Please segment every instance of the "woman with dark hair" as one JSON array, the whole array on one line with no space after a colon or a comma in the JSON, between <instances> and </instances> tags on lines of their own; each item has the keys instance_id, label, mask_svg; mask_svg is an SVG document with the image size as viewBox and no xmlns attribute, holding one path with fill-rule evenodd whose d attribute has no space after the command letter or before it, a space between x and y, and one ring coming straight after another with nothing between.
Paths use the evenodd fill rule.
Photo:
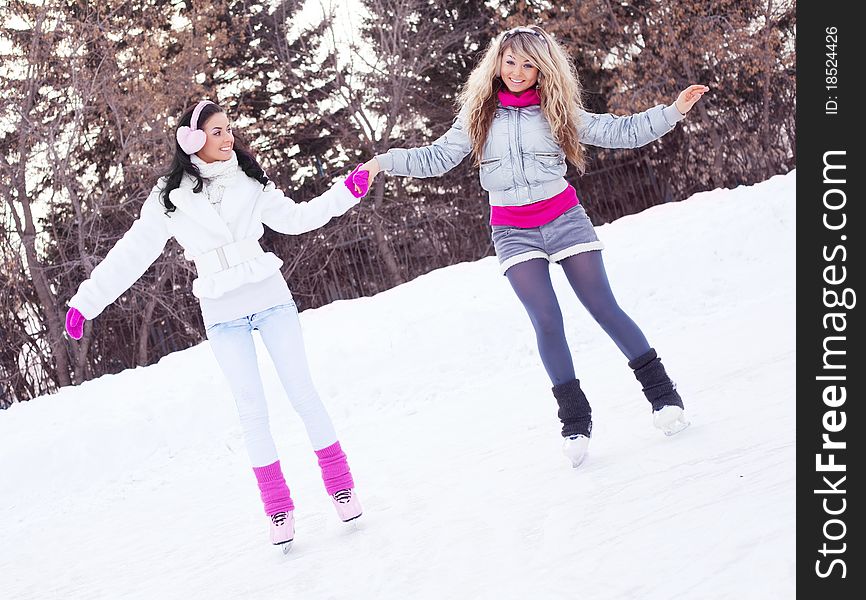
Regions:
<instances>
[{"instance_id":1,"label":"woman with dark hair","mask_svg":"<svg viewBox=\"0 0 866 600\"><path fill-rule=\"evenodd\" d=\"M236 134L227 123L227 116L223 124L228 129L225 133L232 136L231 143L225 144L227 150L220 150L218 142L225 134L221 131L215 131L213 148L204 147L196 153L188 154L183 149L178 138L169 171L164 175L166 183L161 192L162 201L168 211L174 211L176 207L171 203L170 192L179 187L182 179L188 174L195 179L194 193L203 192L205 180L197 166L203 162L208 163L227 160L231 161L230 154L233 149L236 156L238 167L249 177L259 182L264 186L268 184L269 180L242 138ZM221 108L215 104L205 101L197 120L202 124L202 129L190 128L195 108L186 111L178 124L178 131L189 131L188 135L196 136L196 130L206 134L203 128L210 118L218 114L226 115Z\"/></svg>"},{"instance_id":2,"label":"woman with dark hair","mask_svg":"<svg viewBox=\"0 0 866 600\"><path fill-rule=\"evenodd\" d=\"M258 330L291 403L303 421L320 466L325 487L342 521L349 521L362 515L349 467L330 418L317 393L307 365L297 309L280 269L283 261L258 245L265 225L283 234L299 234L316 229L355 206L367 192L367 173L356 168L343 182L338 182L322 195L301 205L288 198L271 183L250 151L238 145L225 111L206 99L182 116L176 134L175 151L170 172L160 179L143 205L139 217L71 298L65 326L70 336L80 340L86 320L94 319L138 279L160 254L167 240L173 236L185 250L185 257L195 263L197 275L191 290L199 300L208 339L237 404L243 436L270 524L271 541L287 552L294 537L293 502L282 472L269 426L267 406L251 332Z\"/></svg>"}]
</instances>

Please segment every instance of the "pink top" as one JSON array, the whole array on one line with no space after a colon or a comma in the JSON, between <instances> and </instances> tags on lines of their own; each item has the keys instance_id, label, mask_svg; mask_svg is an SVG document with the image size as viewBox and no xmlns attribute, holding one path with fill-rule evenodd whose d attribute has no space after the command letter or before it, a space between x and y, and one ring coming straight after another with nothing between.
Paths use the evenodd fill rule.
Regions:
<instances>
[{"instance_id":1,"label":"pink top","mask_svg":"<svg viewBox=\"0 0 866 600\"><path fill-rule=\"evenodd\" d=\"M508 207L498 206L491 206L490 224L526 228L538 227L551 222L579 203L575 188L569 184L563 191L551 198L525 205Z\"/></svg>"},{"instance_id":2,"label":"pink top","mask_svg":"<svg viewBox=\"0 0 866 600\"><path fill-rule=\"evenodd\" d=\"M527 228L537 227L551 222L579 203L575 188L569 184L563 191L551 198L525 205L508 207L498 206L491 206L490 224ZM523 107L540 104L540 98L536 88L531 88L517 96L506 89L499 90L498 95L500 103L504 106Z\"/></svg>"}]
</instances>

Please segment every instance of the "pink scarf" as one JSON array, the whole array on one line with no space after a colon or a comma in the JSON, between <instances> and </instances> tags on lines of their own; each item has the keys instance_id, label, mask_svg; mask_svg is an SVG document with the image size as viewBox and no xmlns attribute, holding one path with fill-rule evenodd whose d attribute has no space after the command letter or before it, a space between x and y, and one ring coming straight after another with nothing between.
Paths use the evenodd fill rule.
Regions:
<instances>
[{"instance_id":1,"label":"pink scarf","mask_svg":"<svg viewBox=\"0 0 866 600\"><path fill-rule=\"evenodd\" d=\"M579 204L575 188L569 184L564 191L553 197L527 205L510 207L492 206L490 216L490 224L526 228L539 227L554 220L569 209ZM531 88L517 95L503 87L498 93L498 98L502 106L521 108L540 104L540 97L537 88Z\"/></svg>"},{"instance_id":2,"label":"pink scarf","mask_svg":"<svg viewBox=\"0 0 866 600\"><path fill-rule=\"evenodd\" d=\"M540 97L537 88L531 88L517 95L504 87L497 92L500 103L504 106L524 107L540 104Z\"/></svg>"}]
</instances>

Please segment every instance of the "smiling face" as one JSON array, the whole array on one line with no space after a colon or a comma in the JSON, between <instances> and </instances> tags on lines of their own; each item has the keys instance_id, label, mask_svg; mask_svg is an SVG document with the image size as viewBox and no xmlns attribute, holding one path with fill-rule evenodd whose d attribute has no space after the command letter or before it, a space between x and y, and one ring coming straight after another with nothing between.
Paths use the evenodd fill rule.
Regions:
<instances>
[{"instance_id":1,"label":"smiling face","mask_svg":"<svg viewBox=\"0 0 866 600\"><path fill-rule=\"evenodd\" d=\"M199 128L206 133L207 138L205 144L196 154L201 160L207 163L211 163L215 161L223 161L229 159L232 154L234 139L227 115L223 112L217 112L210 117Z\"/></svg>"},{"instance_id":2,"label":"smiling face","mask_svg":"<svg viewBox=\"0 0 866 600\"><path fill-rule=\"evenodd\" d=\"M500 77L507 87L512 93L518 94L535 86L538 80L539 70L528 58L509 47L504 50L500 62Z\"/></svg>"}]
</instances>

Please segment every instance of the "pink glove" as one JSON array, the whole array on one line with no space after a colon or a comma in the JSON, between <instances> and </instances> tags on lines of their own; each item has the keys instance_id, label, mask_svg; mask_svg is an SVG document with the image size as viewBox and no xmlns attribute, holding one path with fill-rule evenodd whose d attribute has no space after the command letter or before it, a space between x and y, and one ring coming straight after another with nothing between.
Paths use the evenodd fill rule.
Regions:
<instances>
[{"instance_id":1,"label":"pink glove","mask_svg":"<svg viewBox=\"0 0 866 600\"><path fill-rule=\"evenodd\" d=\"M369 189L369 171L361 170L362 164L358 164L354 170L349 174L344 183L355 198L361 198L365 196Z\"/></svg>"},{"instance_id":2,"label":"pink glove","mask_svg":"<svg viewBox=\"0 0 866 600\"><path fill-rule=\"evenodd\" d=\"M77 308L71 307L66 314L65 327L69 336L78 341L83 335L83 327L86 320Z\"/></svg>"}]
</instances>

